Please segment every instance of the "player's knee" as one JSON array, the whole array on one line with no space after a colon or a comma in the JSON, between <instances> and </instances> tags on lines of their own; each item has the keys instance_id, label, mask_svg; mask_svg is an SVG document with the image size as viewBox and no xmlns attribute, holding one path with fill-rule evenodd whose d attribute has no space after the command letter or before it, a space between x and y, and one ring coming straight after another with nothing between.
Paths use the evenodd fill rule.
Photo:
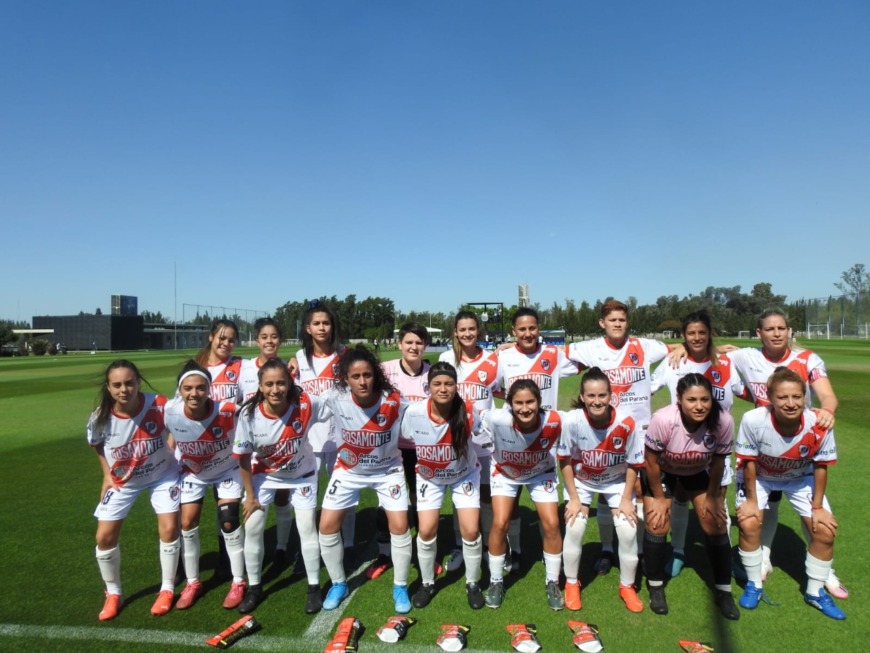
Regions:
<instances>
[{"instance_id":1,"label":"player's knee","mask_svg":"<svg viewBox=\"0 0 870 653\"><path fill-rule=\"evenodd\" d=\"M222 532L230 534L234 532L241 526L240 517L240 505L237 501L220 505L218 509L220 517L220 523Z\"/></svg>"}]
</instances>

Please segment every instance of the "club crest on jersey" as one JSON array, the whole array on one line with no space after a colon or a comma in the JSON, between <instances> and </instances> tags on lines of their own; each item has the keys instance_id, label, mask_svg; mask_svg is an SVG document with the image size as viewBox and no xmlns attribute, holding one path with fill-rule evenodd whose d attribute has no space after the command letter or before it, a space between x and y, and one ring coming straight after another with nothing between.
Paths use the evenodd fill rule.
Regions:
<instances>
[{"instance_id":1,"label":"club crest on jersey","mask_svg":"<svg viewBox=\"0 0 870 653\"><path fill-rule=\"evenodd\" d=\"M331 369L333 376L337 377L339 374L339 365L338 363L334 363L331 365Z\"/></svg>"},{"instance_id":2,"label":"club crest on jersey","mask_svg":"<svg viewBox=\"0 0 870 653\"><path fill-rule=\"evenodd\" d=\"M548 481L544 481L543 486L544 491L548 493L553 493L555 490L555 485L553 481L547 480Z\"/></svg>"},{"instance_id":3,"label":"club crest on jersey","mask_svg":"<svg viewBox=\"0 0 870 653\"><path fill-rule=\"evenodd\" d=\"M549 371L550 367L550 361L547 359L541 359L541 365L542 369L546 372Z\"/></svg>"},{"instance_id":4,"label":"club crest on jersey","mask_svg":"<svg viewBox=\"0 0 870 653\"><path fill-rule=\"evenodd\" d=\"M478 370L477 373L478 378L482 383L486 383L486 382L488 378L487 372L484 370Z\"/></svg>"},{"instance_id":5,"label":"club crest on jersey","mask_svg":"<svg viewBox=\"0 0 870 653\"><path fill-rule=\"evenodd\" d=\"M306 485L299 488L299 492L302 497L307 497L311 495L312 489L310 485Z\"/></svg>"},{"instance_id":6,"label":"club crest on jersey","mask_svg":"<svg viewBox=\"0 0 870 653\"><path fill-rule=\"evenodd\" d=\"M422 385L423 393L428 396L430 394L428 382L424 382Z\"/></svg>"},{"instance_id":7,"label":"club crest on jersey","mask_svg":"<svg viewBox=\"0 0 870 653\"><path fill-rule=\"evenodd\" d=\"M157 424L153 421L146 421L143 425L144 428L149 434L154 435L157 430Z\"/></svg>"},{"instance_id":8,"label":"club crest on jersey","mask_svg":"<svg viewBox=\"0 0 870 653\"><path fill-rule=\"evenodd\" d=\"M810 448L806 445L801 444L803 445L799 445L798 449L799 455L803 458L807 458L810 453Z\"/></svg>"},{"instance_id":9,"label":"club crest on jersey","mask_svg":"<svg viewBox=\"0 0 870 653\"><path fill-rule=\"evenodd\" d=\"M223 488L231 488L234 482L232 479L226 479L222 481L221 480L220 486Z\"/></svg>"},{"instance_id":10,"label":"club crest on jersey","mask_svg":"<svg viewBox=\"0 0 870 653\"><path fill-rule=\"evenodd\" d=\"M711 370L711 375L712 379L715 383L719 383L721 380L721 374L717 371L715 370Z\"/></svg>"},{"instance_id":11,"label":"club crest on jersey","mask_svg":"<svg viewBox=\"0 0 870 653\"><path fill-rule=\"evenodd\" d=\"M639 364L639 358L636 353L632 352L630 353L629 354L629 358L634 366Z\"/></svg>"},{"instance_id":12,"label":"club crest on jersey","mask_svg":"<svg viewBox=\"0 0 870 653\"><path fill-rule=\"evenodd\" d=\"M294 420L292 423L292 427L297 433L301 433L303 429L303 425L301 421L299 420Z\"/></svg>"},{"instance_id":13,"label":"club crest on jersey","mask_svg":"<svg viewBox=\"0 0 870 653\"><path fill-rule=\"evenodd\" d=\"M472 495L474 490L474 483L467 481L461 484L461 489L466 496Z\"/></svg>"},{"instance_id":14,"label":"club crest on jersey","mask_svg":"<svg viewBox=\"0 0 870 653\"><path fill-rule=\"evenodd\" d=\"M232 370L226 370L226 376L229 381L234 382L236 381L236 373Z\"/></svg>"},{"instance_id":15,"label":"club crest on jersey","mask_svg":"<svg viewBox=\"0 0 870 653\"><path fill-rule=\"evenodd\" d=\"M389 487L390 496L394 499L398 499L402 493L401 489L401 485L395 484L397 485L393 485Z\"/></svg>"},{"instance_id":16,"label":"club crest on jersey","mask_svg":"<svg viewBox=\"0 0 870 653\"><path fill-rule=\"evenodd\" d=\"M715 448L716 444L715 438L712 434L708 433L703 436L703 443L706 448L711 450Z\"/></svg>"},{"instance_id":17,"label":"club crest on jersey","mask_svg":"<svg viewBox=\"0 0 870 653\"><path fill-rule=\"evenodd\" d=\"M546 448L549 444L550 440L547 438L542 438L541 437L540 442L542 448Z\"/></svg>"},{"instance_id":18,"label":"club crest on jersey","mask_svg":"<svg viewBox=\"0 0 870 653\"><path fill-rule=\"evenodd\" d=\"M375 416L375 420L378 425L382 427L387 423L387 416L383 414L379 413Z\"/></svg>"},{"instance_id":19,"label":"club crest on jersey","mask_svg":"<svg viewBox=\"0 0 870 653\"><path fill-rule=\"evenodd\" d=\"M624 439L621 437L616 437L612 438L612 442L614 449L620 449L623 447L624 443Z\"/></svg>"},{"instance_id":20,"label":"club crest on jersey","mask_svg":"<svg viewBox=\"0 0 870 653\"><path fill-rule=\"evenodd\" d=\"M224 432L223 428L219 426L214 426L216 427L212 427L211 432L212 430L212 435L217 439L223 438Z\"/></svg>"},{"instance_id":21,"label":"club crest on jersey","mask_svg":"<svg viewBox=\"0 0 870 653\"><path fill-rule=\"evenodd\" d=\"M174 501L178 499L180 493L180 489L178 485L173 485L170 489L169 493L170 497L171 500Z\"/></svg>"}]
</instances>

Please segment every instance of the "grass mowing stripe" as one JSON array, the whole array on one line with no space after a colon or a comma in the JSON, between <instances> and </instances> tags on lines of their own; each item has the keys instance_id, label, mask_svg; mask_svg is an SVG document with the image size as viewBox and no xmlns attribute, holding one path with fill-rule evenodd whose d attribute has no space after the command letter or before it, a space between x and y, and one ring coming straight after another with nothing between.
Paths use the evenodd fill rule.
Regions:
<instances>
[{"instance_id":1,"label":"grass mowing stripe","mask_svg":"<svg viewBox=\"0 0 870 653\"><path fill-rule=\"evenodd\" d=\"M0 624L0 637L26 637L36 639L50 639L80 641L94 641L203 647L206 639L215 633L207 634L178 631L170 632L144 629L116 628L110 629L93 626L40 626L13 624ZM320 650L319 643L313 648L313 640L308 637L288 638L264 635L259 632L235 642L233 649L259 651L305 651ZM384 652L397 650L395 645L382 643L376 639L375 631L381 624L367 627L364 643L360 647L367 651ZM434 642L430 646L421 646L401 644L401 653L432 653ZM496 651L473 648L479 653L500 653ZM323 637L323 646L328 642Z\"/></svg>"}]
</instances>

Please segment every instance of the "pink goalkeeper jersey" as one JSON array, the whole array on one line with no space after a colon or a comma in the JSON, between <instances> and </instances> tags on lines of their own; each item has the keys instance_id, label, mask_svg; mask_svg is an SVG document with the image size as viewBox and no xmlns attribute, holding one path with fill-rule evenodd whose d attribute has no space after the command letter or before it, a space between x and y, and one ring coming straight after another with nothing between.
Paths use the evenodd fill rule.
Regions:
<instances>
[{"instance_id":1,"label":"pink goalkeeper jersey","mask_svg":"<svg viewBox=\"0 0 870 653\"><path fill-rule=\"evenodd\" d=\"M149 393L140 393L140 409L132 417L121 417L112 412L101 430L96 427L97 412L92 413L87 426L87 443L92 446L102 445L113 479L117 485L134 489L144 488L170 474L178 474L178 465L173 452L167 443L164 416L164 407L167 401L166 397Z\"/></svg>"},{"instance_id":2,"label":"pink goalkeeper jersey","mask_svg":"<svg viewBox=\"0 0 870 653\"><path fill-rule=\"evenodd\" d=\"M210 410L204 419L198 420L189 417L185 410L183 400L178 397L167 402L164 410L166 426L176 443L176 450L183 472L189 473L206 482L222 480L228 472L238 467L238 460L233 457L233 446L235 434L235 417L237 406L230 402L211 402Z\"/></svg>"},{"instance_id":3,"label":"pink goalkeeper jersey","mask_svg":"<svg viewBox=\"0 0 870 653\"><path fill-rule=\"evenodd\" d=\"M642 338L628 337L621 348L615 349L606 338L602 337L597 339L569 344L567 348L567 357L584 368L599 367L609 378L612 389L612 405L625 413L633 416L638 428L645 430L650 421L651 379L650 369L652 364L664 358L669 350L668 346L659 341Z\"/></svg>"},{"instance_id":4,"label":"pink goalkeeper jersey","mask_svg":"<svg viewBox=\"0 0 870 653\"><path fill-rule=\"evenodd\" d=\"M728 412L721 411L719 422L714 432L703 425L693 432L687 431L682 420L679 406L672 404L656 411L653 415L645 436L645 446L658 453L659 464L663 472L681 476L689 476L705 471L712 461L713 455L730 455L734 436L733 420Z\"/></svg>"},{"instance_id":5,"label":"pink goalkeeper jersey","mask_svg":"<svg viewBox=\"0 0 870 653\"><path fill-rule=\"evenodd\" d=\"M395 359L380 364L387 379L400 394L403 401L407 404L421 401L429 397L428 372L430 368L430 364L424 360L420 374L416 375L407 374L401 367L401 359ZM399 447L403 449L414 449L413 445L408 442L400 442Z\"/></svg>"},{"instance_id":6,"label":"pink goalkeeper jersey","mask_svg":"<svg viewBox=\"0 0 870 653\"><path fill-rule=\"evenodd\" d=\"M793 436L782 435L777 429L770 408L762 407L746 412L742 419L736 443L736 454L739 462L756 461L757 478L776 481L789 480L813 475L814 464L830 465L837 461L837 453L833 430L826 430L816 424L817 415L815 410L806 410L803 414L800 430Z\"/></svg>"},{"instance_id":7,"label":"pink goalkeeper jersey","mask_svg":"<svg viewBox=\"0 0 870 653\"><path fill-rule=\"evenodd\" d=\"M532 379L540 390L542 397L542 409L547 410L556 409L558 402L559 377L571 376L578 373L578 367L566 358L564 353L554 345L540 345L535 352L528 354L516 346L500 351L498 355L498 378L503 389L508 392L513 383L521 379Z\"/></svg>"},{"instance_id":8,"label":"pink goalkeeper jersey","mask_svg":"<svg viewBox=\"0 0 870 653\"><path fill-rule=\"evenodd\" d=\"M614 484L625 481L627 467L639 468L644 466L644 443L642 437L637 434L633 418L612 409L610 422L603 428L596 428L592 426L584 408L564 413L563 426L556 456L561 460L571 460L575 478L594 488L599 487L603 489Z\"/></svg>"}]
</instances>

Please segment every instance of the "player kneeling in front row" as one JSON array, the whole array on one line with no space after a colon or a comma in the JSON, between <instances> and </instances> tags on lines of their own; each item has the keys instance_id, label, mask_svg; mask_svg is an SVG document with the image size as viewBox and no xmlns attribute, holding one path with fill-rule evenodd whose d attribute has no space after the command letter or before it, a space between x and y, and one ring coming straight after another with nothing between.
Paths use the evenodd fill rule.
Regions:
<instances>
[{"instance_id":1,"label":"player kneeling in front row","mask_svg":"<svg viewBox=\"0 0 870 653\"><path fill-rule=\"evenodd\" d=\"M466 588L469 606L474 610L484 607L484 597L478 585L482 553L482 544L478 525L480 512L480 466L472 441L472 433L478 430L477 415L471 402L463 401L457 393L457 370L448 362L437 362L428 372L430 398L408 406L402 421L402 438L414 442L417 456L416 481L418 526L417 546L422 584L412 597L413 607L422 608L428 605L435 593L434 581L438 523L446 488L450 488L462 538L463 556L466 568Z\"/></svg>"},{"instance_id":2,"label":"player kneeling in front row","mask_svg":"<svg viewBox=\"0 0 870 653\"><path fill-rule=\"evenodd\" d=\"M830 618L841 620L847 617L823 588L832 567L834 540L838 526L825 496L828 466L836 462L836 448L833 431L817 425L817 411L806 408L806 387L799 375L783 366L774 371L767 383L767 396L771 406L754 409L743 416L735 450L742 466L738 476L737 517L740 530L739 553L747 574L748 581L739 602L742 608L753 609L757 607L762 595L762 568L763 556L760 542L761 526L770 493L781 489L811 534L806 560L807 586L804 600Z\"/></svg>"},{"instance_id":3,"label":"player kneeling in front row","mask_svg":"<svg viewBox=\"0 0 870 653\"><path fill-rule=\"evenodd\" d=\"M583 538L586 529L590 504L595 492L603 497L612 513L619 543L620 578L619 595L631 612L641 612L644 607L633 586L638 562L636 544L637 520L634 491L637 469L644 466L644 444L637 434L634 418L617 412L611 405L611 386L607 376L598 367L592 367L582 378L579 398L573 403L576 409L566 414L558 449L567 500L565 509L566 529L563 550L563 563L566 580L565 591L565 607L570 610L581 610L581 592L578 576Z\"/></svg>"},{"instance_id":4,"label":"player kneeling in front row","mask_svg":"<svg viewBox=\"0 0 870 653\"><path fill-rule=\"evenodd\" d=\"M691 500L703 532L706 552L713 571L715 603L724 617L733 620L740 619L731 591L731 549L727 534L727 512L722 478L732 449L733 421L729 413L721 409L713 395L710 381L698 373L689 373L677 383L677 403L658 410L652 417L646 436L646 468L642 474L646 527L644 543L645 559L651 610L657 614L667 614L668 610L664 589L667 548L666 538L670 527L669 511L673 494L679 490Z\"/></svg>"}]
</instances>

